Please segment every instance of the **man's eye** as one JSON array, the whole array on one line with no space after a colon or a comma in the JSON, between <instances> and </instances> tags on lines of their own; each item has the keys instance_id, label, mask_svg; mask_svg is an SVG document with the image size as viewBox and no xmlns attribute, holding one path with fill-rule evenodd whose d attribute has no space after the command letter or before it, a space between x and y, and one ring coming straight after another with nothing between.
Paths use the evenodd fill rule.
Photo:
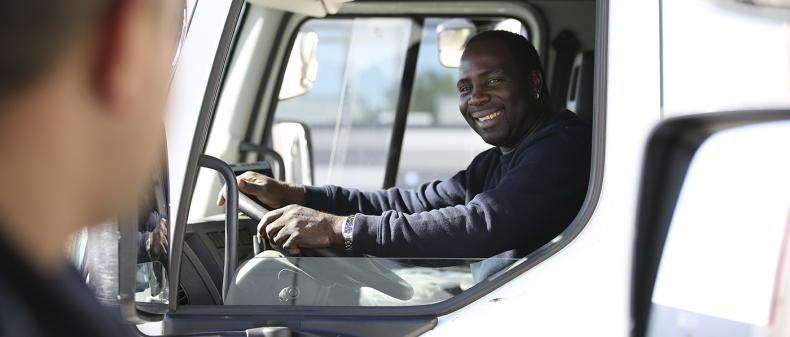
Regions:
<instances>
[{"instance_id":1,"label":"man's eye","mask_svg":"<svg viewBox=\"0 0 790 337\"><path fill-rule=\"evenodd\" d=\"M487 82L488 85L496 85L502 82L502 80L500 79L489 79Z\"/></svg>"},{"instance_id":2,"label":"man's eye","mask_svg":"<svg viewBox=\"0 0 790 337\"><path fill-rule=\"evenodd\" d=\"M463 87L459 87L459 92L463 94L467 93L472 89L468 86L461 86Z\"/></svg>"}]
</instances>

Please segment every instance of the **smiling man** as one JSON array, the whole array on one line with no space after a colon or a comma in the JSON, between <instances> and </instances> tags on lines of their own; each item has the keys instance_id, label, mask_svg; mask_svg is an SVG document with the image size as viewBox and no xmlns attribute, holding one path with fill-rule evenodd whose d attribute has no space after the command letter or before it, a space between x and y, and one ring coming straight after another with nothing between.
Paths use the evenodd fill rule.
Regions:
<instances>
[{"instance_id":1,"label":"smiling man","mask_svg":"<svg viewBox=\"0 0 790 337\"><path fill-rule=\"evenodd\" d=\"M313 187L288 184L249 171L238 178L241 191L255 196L265 204L280 208L269 212L259 225L259 234L293 254L299 253L300 248L341 248L354 253L393 257L521 257L545 244L561 233L575 217L586 195L590 165L590 127L569 111L552 112L539 57L533 46L522 36L502 31L487 31L477 35L469 41L463 54L459 72L460 112L468 123L492 148L478 155L467 168L446 180L426 182L413 191L396 188L366 193L334 186Z\"/></svg>"}]
</instances>

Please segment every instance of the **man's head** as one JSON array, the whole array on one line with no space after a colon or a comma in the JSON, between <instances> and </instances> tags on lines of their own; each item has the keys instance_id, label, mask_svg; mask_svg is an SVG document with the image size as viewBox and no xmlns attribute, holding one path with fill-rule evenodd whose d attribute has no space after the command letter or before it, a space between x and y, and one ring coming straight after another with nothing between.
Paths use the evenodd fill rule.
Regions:
<instances>
[{"instance_id":1,"label":"man's head","mask_svg":"<svg viewBox=\"0 0 790 337\"><path fill-rule=\"evenodd\" d=\"M520 35L504 31L487 31L476 35L468 42L463 53L459 70L460 78L457 84L460 95L459 109L470 126L489 144L506 149L514 148L523 137L536 128L550 111L550 102L539 57L536 50L528 40Z\"/></svg>"},{"instance_id":2,"label":"man's head","mask_svg":"<svg viewBox=\"0 0 790 337\"><path fill-rule=\"evenodd\" d=\"M0 196L0 218L12 223L17 222L20 210L32 211L33 204L61 214L59 221L65 225L85 220L84 225L111 216L139 197L143 188L149 186L155 162L161 155L163 136L162 117L173 60L183 24L184 0L25 0L0 2L0 80L0 182L4 187ZM31 214L30 226L38 225L35 218L40 212Z\"/></svg>"}]
</instances>

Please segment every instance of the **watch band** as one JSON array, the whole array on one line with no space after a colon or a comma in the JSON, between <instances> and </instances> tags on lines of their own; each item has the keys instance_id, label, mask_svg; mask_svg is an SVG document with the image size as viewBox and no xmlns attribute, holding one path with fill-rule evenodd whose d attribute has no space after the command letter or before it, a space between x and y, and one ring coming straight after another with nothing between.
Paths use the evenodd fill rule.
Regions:
<instances>
[{"instance_id":1,"label":"watch band","mask_svg":"<svg viewBox=\"0 0 790 337\"><path fill-rule=\"evenodd\" d=\"M355 215L350 215L346 220L343 227L342 233L344 240L344 250L350 253L353 249L353 235L354 223Z\"/></svg>"}]
</instances>

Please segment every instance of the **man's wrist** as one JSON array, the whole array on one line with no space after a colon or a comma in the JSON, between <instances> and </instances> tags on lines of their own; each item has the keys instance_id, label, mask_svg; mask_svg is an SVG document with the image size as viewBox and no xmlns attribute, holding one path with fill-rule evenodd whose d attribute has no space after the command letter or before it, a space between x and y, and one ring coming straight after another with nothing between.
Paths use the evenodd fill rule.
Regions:
<instances>
[{"instance_id":1,"label":"man's wrist","mask_svg":"<svg viewBox=\"0 0 790 337\"><path fill-rule=\"evenodd\" d=\"M305 186L298 184L292 184L288 183L286 187L287 202L286 204L304 205L305 195Z\"/></svg>"},{"instance_id":2,"label":"man's wrist","mask_svg":"<svg viewBox=\"0 0 790 337\"><path fill-rule=\"evenodd\" d=\"M353 236L355 215L350 216L338 216L333 226L333 231L334 233L331 245L334 247L341 248L346 251L353 251Z\"/></svg>"},{"instance_id":3,"label":"man's wrist","mask_svg":"<svg viewBox=\"0 0 790 337\"><path fill-rule=\"evenodd\" d=\"M342 231L343 241L343 247L346 252L350 252L353 251L353 241L354 223L355 215L351 215L345 219Z\"/></svg>"}]
</instances>

